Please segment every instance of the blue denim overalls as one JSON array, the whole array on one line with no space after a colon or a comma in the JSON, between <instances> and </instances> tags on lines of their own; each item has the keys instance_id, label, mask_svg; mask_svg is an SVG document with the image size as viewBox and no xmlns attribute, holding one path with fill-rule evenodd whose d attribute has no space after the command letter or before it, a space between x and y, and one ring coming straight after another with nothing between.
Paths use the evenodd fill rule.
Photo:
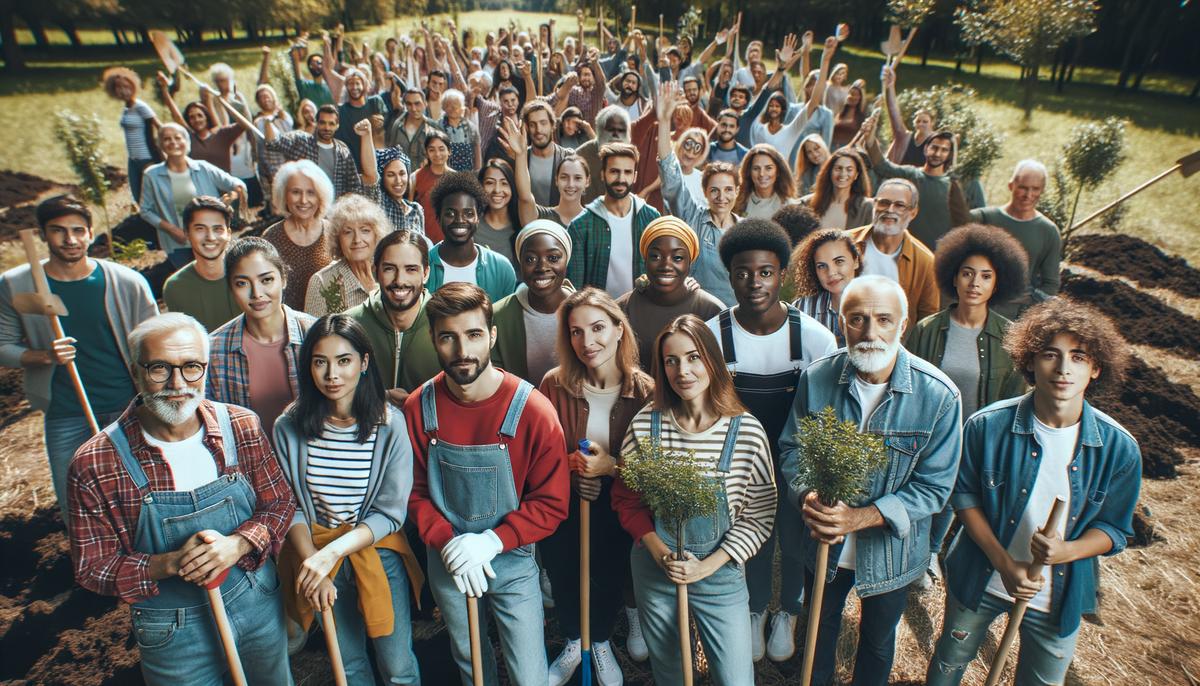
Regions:
<instances>
[{"instance_id":1,"label":"blue denim overalls","mask_svg":"<svg viewBox=\"0 0 1200 686\"><path fill-rule=\"evenodd\" d=\"M497 526L520 505L508 452L508 442L515 437L525 404L534 387L524 380L520 381L501 424L498 444L458 446L442 440L437 435L439 425L434 380L426 382L421 389L421 409L423 429L430 437L427 460L429 497L454 528L455 534L484 532ZM543 609L540 600L539 570L533 558L533 545L525 545L500 554L490 562L497 578L488 580L487 595L479 600L482 656L485 683L492 686L499 682L491 643L486 638L486 619L489 606L496 617L510 683L520 686L544 686L548 678L543 629ZM472 684L469 628L465 596L459 592L438 551L430 551L427 562L430 587L450 634L452 651L464 685Z\"/></svg>"},{"instance_id":2,"label":"blue denim overalls","mask_svg":"<svg viewBox=\"0 0 1200 686\"><path fill-rule=\"evenodd\" d=\"M751 650L748 596L743 568L731 561L703 580L688 585L690 612L697 624L708 661L710 679L719 686L751 686L754 678ZM635 543L631 556L631 563L635 595L656 684L663 686L682 684L680 642L677 627L676 586L669 580L645 547ZM684 548L701 560L716 550L731 525L723 476L715 514L691 518L684 524ZM717 470L726 476L729 472L741 420L740 416L730 420ZM659 537L674 551L676 538L673 527L664 526L656 517L655 530ZM651 413L651 441L661 441L662 413L656 410Z\"/></svg>"},{"instance_id":3,"label":"blue denim overalls","mask_svg":"<svg viewBox=\"0 0 1200 686\"><path fill-rule=\"evenodd\" d=\"M740 400L761 423L767 435L771 451L776 483L780 481L778 440L792 407L799 376L806 365L803 358L802 317L798 309L787 306L791 370L767 375L738 372L731 309L718 314L724 360L731 374ZM782 555L780 605L782 610L794 615L802 614L804 530L800 512L788 502L786 485L779 485L775 525L770 536L756 555L746 562L747 584L750 596L750 611L764 613L771 602L775 543L777 537Z\"/></svg>"},{"instance_id":4,"label":"blue denim overalls","mask_svg":"<svg viewBox=\"0 0 1200 686\"><path fill-rule=\"evenodd\" d=\"M175 577L158 581L158 595L132 605L132 628L140 649L143 675L148 686L219 686L228 668L204 588ZM149 491L149 480L133 453L118 422L104 429L143 497L133 545L139 553L162 554L177 550L198 531L211 529L228 536L255 513L256 495L242 474L226 474L192 491ZM268 559L256 572L247 572L235 564L220 587L248 683L255 685L290 685L292 681L287 654L283 610L274 563ZM219 423L226 468L237 466L237 449L227 407L220 403L211 403Z\"/></svg>"}]
</instances>

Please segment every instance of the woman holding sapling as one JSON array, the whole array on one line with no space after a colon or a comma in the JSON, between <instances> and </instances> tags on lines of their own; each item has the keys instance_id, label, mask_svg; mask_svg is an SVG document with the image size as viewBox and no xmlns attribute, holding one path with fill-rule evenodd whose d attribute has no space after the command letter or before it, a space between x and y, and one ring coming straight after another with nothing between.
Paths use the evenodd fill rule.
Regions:
<instances>
[{"instance_id":1,"label":"woman holding sapling","mask_svg":"<svg viewBox=\"0 0 1200 686\"><path fill-rule=\"evenodd\" d=\"M703 321L693 315L682 315L670 323L657 338L654 348L655 400L634 417L620 451L625 461L636 454L647 460L669 453L685 454L718 486L715 511L710 515L691 517L677 529L675 523L662 521L646 503L655 495L633 492L619 476L613 488L612 503L625 530L637 541L630 556L634 590L657 684L680 684L683 669L677 625L676 584L690 588L690 611L697 623L709 666L709 677L717 684L752 684L753 678L748 599L743 566L769 536L775 517L775 492L769 443L761 425L740 403L716 339Z\"/></svg>"}]
</instances>

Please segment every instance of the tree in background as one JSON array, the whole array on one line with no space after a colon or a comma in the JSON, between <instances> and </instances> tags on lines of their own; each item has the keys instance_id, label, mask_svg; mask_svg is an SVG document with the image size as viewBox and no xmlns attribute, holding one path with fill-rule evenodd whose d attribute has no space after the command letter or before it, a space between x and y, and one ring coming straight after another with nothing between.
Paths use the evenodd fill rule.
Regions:
<instances>
[{"instance_id":1,"label":"tree in background","mask_svg":"<svg viewBox=\"0 0 1200 686\"><path fill-rule=\"evenodd\" d=\"M1040 66L1068 40L1090 34L1095 30L1095 16L1099 6L1092 0L977 0L960 8L956 19L966 42L975 45L986 44L1020 64L1023 70L1024 92L1022 105L1027 123L1031 121L1035 87Z\"/></svg>"},{"instance_id":2,"label":"tree in background","mask_svg":"<svg viewBox=\"0 0 1200 686\"><path fill-rule=\"evenodd\" d=\"M56 135L63 145L69 161L80 181L80 192L86 202L102 207L105 217L105 231L111 228L105 200L111 186L105 173L106 165L101 149L103 138L101 134L101 123L95 114L82 116L70 110L62 109L56 115Z\"/></svg>"},{"instance_id":3,"label":"tree in background","mask_svg":"<svg viewBox=\"0 0 1200 686\"><path fill-rule=\"evenodd\" d=\"M1064 254L1069 254L1070 240L1075 232L1073 225L1081 195L1084 190L1093 191L1112 176L1125 159L1125 123L1117 118L1111 117L1101 122L1084 123L1075 127L1067 143L1063 146L1060 161L1054 165L1049 185L1037 208L1060 227ZM1116 230L1126 205L1120 205L1103 217L1102 226L1111 230Z\"/></svg>"}]
</instances>

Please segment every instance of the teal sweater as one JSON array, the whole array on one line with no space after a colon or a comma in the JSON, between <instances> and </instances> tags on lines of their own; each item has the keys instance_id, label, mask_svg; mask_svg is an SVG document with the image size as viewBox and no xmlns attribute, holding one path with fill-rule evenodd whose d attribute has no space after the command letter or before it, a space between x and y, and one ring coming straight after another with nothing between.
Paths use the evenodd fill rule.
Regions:
<instances>
[{"instance_id":1,"label":"teal sweater","mask_svg":"<svg viewBox=\"0 0 1200 686\"><path fill-rule=\"evenodd\" d=\"M495 302L513 293L517 284L516 275L512 264L503 256L482 245L476 244L477 251L476 272L476 284L486 292L491 301ZM445 284L445 267L440 255L441 241L429 251L430 275L425 288L432 293Z\"/></svg>"}]
</instances>

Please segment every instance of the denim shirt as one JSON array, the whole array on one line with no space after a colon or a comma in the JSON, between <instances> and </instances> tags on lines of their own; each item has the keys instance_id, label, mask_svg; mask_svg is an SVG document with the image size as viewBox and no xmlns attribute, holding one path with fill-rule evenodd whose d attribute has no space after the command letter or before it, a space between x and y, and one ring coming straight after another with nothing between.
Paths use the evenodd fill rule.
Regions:
<instances>
[{"instance_id":1,"label":"denim shirt","mask_svg":"<svg viewBox=\"0 0 1200 686\"><path fill-rule=\"evenodd\" d=\"M723 232L713 221L707 203L694 198L683 184L681 165L673 153L659 163L663 198L676 215L696 232L699 242L699 255L691 264L690 275L700 283L701 287L719 299L728 307L736 305L729 274L723 263L718 250L718 244ZM734 222L738 221L738 217L732 216Z\"/></svg>"},{"instance_id":2,"label":"denim shirt","mask_svg":"<svg viewBox=\"0 0 1200 686\"><path fill-rule=\"evenodd\" d=\"M1036 442L1033 392L993 404L973 415L964 428L963 460L951 501L955 511L980 508L1001 547L1008 548L1028 501L1028 494L1038 476L1040 445ZM1069 470L1070 494L1066 541L1078 539L1089 529L1097 529L1112 539L1112 547L1105 555L1116 555L1126 547L1126 538L1133 536L1132 517L1141 485L1141 454L1136 440L1117 422L1085 401L1082 410L1079 444ZM1052 567L1051 619L1058 622L1060 636L1068 636L1078 628L1081 615L1096 608L1096 563L1092 557ZM977 609L994 568L985 554L964 529L957 535L949 551L946 565L949 592L969 609Z\"/></svg>"},{"instance_id":3,"label":"denim shirt","mask_svg":"<svg viewBox=\"0 0 1200 686\"><path fill-rule=\"evenodd\" d=\"M926 571L930 560L929 533L932 516L941 511L949 499L957 473L961 447L961 401L957 388L939 369L901 348L883 400L870 418L866 430L883 438L887 453L887 467L870 475L862 504L873 504L882 515L884 526L856 531L856 590L861 597L886 593L908 585ZM782 473L789 489L789 500L798 507L808 485L796 482L800 458L796 438L800 419L831 406L839 419L861 423L862 409L850 392L855 372L844 348L811 364L800 377L792 412L779 440ZM814 570L817 545L806 533L805 567ZM830 559L838 560L843 544L830 546ZM827 580L831 580L838 568L830 564Z\"/></svg>"}]
</instances>

